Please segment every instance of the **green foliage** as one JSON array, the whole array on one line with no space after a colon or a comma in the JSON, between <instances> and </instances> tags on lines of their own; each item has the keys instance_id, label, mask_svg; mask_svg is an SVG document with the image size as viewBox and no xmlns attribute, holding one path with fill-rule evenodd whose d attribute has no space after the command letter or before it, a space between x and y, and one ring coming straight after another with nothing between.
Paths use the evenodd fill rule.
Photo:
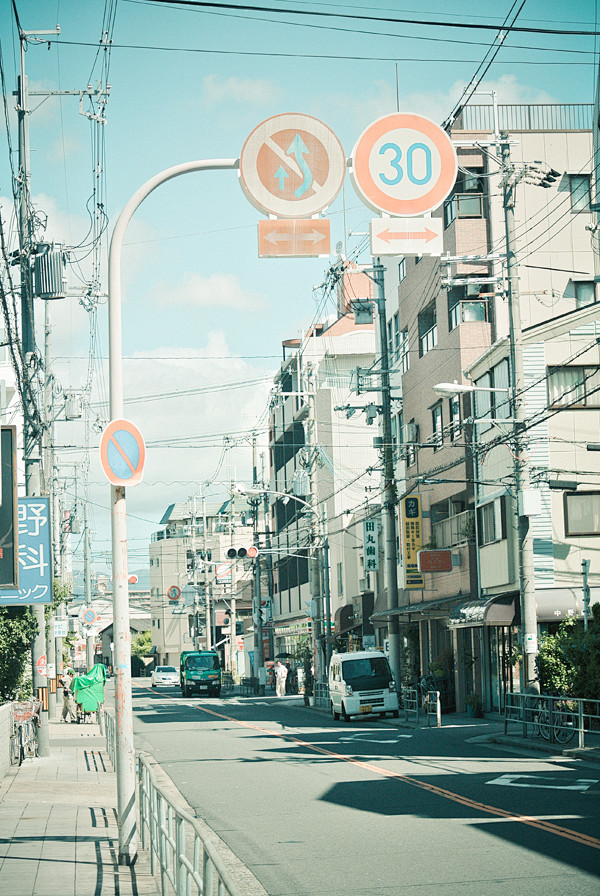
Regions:
<instances>
[{"instance_id":1,"label":"green foliage","mask_svg":"<svg viewBox=\"0 0 600 896\"><path fill-rule=\"evenodd\" d=\"M555 635L546 635L541 638L539 652L536 659L536 665L541 689L544 693L564 695L587 699L600 699L600 604L595 604L592 609L592 618L589 622L588 633L584 632L583 623L572 619L565 620Z\"/></svg>"},{"instance_id":2,"label":"green foliage","mask_svg":"<svg viewBox=\"0 0 600 896\"><path fill-rule=\"evenodd\" d=\"M15 699L20 695L26 663L30 656L31 644L37 633L38 627L32 611L30 607L7 607L0 607L0 701L7 701Z\"/></svg>"},{"instance_id":3,"label":"green foliage","mask_svg":"<svg viewBox=\"0 0 600 896\"><path fill-rule=\"evenodd\" d=\"M132 656L138 657L140 658L149 654L152 647L152 635L150 629L137 635L132 644L131 650Z\"/></svg>"}]
</instances>

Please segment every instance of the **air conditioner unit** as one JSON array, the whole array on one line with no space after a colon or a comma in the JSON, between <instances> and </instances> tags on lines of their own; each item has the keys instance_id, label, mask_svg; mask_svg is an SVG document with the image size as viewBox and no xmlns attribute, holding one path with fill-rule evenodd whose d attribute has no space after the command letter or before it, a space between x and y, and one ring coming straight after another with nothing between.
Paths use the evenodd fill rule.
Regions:
<instances>
[{"instance_id":1,"label":"air conditioner unit","mask_svg":"<svg viewBox=\"0 0 600 896\"><path fill-rule=\"evenodd\" d=\"M478 298L480 293L480 284L466 284L466 293L467 297L471 298L476 297Z\"/></svg>"},{"instance_id":2,"label":"air conditioner unit","mask_svg":"<svg viewBox=\"0 0 600 896\"><path fill-rule=\"evenodd\" d=\"M358 582L359 586L359 590L360 592L364 592L369 590L369 581L368 577L364 577L366 578L360 578Z\"/></svg>"},{"instance_id":3,"label":"air conditioner unit","mask_svg":"<svg viewBox=\"0 0 600 896\"><path fill-rule=\"evenodd\" d=\"M408 423L403 425L403 443L414 443L418 441L418 437L419 429L418 424L414 423Z\"/></svg>"}]
</instances>

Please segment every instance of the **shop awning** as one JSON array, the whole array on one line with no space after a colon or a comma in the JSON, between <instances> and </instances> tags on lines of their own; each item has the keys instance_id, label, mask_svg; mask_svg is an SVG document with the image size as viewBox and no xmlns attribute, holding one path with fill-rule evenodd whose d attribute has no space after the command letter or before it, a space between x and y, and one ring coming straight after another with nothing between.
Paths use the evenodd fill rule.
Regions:
<instances>
[{"instance_id":1,"label":"shop awning","mask_svg":"<svg viewBox=\"0 0 600 896\"><path fill-rule=\"evenodd\" d=\"M453 628L485 625L494 626L510 626L513 622L515 614L515 595L504 595L498 597L470 600L462 603L452 609L450 613L449 626Z\"/></svg>"},{"instance_id":2,"label":"shop awning","mask_svg":"<svg viewBox=\"0 0 600 896\"><path fill-rule=\"evenodd\" d=\"M538 622L559 622L572 617L583 618L583 593L582 588L549 588L547 589L536 589L535 596ZM600 601L600 588L590 588L590 608L595 603Z\"/></svg>"},{"instance_id":3,"label":"shop awning","mask_svg":"<svg viewBox=\"0 0 600 896\"><path fill-rule=\"evenodd\" d=\"M335 636L343 634L356 628L360 625L360 621L354 619L354 608L353 604L347 604L335 610L334 621L334 632Z\"/></svg>"},{"instance_id":4,"label":"shop awning","mask_svg":"<svg viewBox=\"0 0 600 896\"><path fill-rule=\"evenodd\" d=\"M423 614L428 615L431 610L439 610L446 604L452 603L460 598L454 596L430 601L426 601L400 606L395 608L376 611L370 618L373 624L389 622L391 618L395 617L406 616Z\"/></svg>"}]
</instances>

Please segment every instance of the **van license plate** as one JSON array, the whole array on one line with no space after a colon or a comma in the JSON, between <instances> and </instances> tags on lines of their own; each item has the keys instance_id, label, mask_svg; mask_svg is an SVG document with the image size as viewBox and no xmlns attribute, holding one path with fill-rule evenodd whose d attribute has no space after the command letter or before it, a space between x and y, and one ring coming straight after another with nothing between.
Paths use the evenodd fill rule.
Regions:
<instances>
[{"instance_id":1,"label":"van license plate","mask_svg":"<svg viewBox=\"0 0 600 896\"><path fill-rule=\"evenodd\" d=\"M360 707L360 712L363 713L371 713L372 711L372 706L370 705L365 705Z\"/></svg>"}]
</instances>

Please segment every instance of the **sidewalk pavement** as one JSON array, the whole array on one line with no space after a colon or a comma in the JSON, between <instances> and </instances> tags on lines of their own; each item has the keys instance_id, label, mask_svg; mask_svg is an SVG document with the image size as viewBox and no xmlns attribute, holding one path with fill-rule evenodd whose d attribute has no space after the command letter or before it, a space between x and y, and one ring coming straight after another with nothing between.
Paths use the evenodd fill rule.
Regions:
<instances>
[{"instance_id":1,"label":"sidewalk pavement","mask_svg":"<svg viewBox=\"0 0 600 896\"><path fill-rule=\"evenodd\" d=\"M95 723L82 724L50 722L50 756L25 760L21 766L12 767L0 784L0 893L4 896L159 896L159 886L150 873L149 858L141 850L133 867L118 866L117 790L116 774L107 755L105 738Z\"/></svg>"}]
</instances>

